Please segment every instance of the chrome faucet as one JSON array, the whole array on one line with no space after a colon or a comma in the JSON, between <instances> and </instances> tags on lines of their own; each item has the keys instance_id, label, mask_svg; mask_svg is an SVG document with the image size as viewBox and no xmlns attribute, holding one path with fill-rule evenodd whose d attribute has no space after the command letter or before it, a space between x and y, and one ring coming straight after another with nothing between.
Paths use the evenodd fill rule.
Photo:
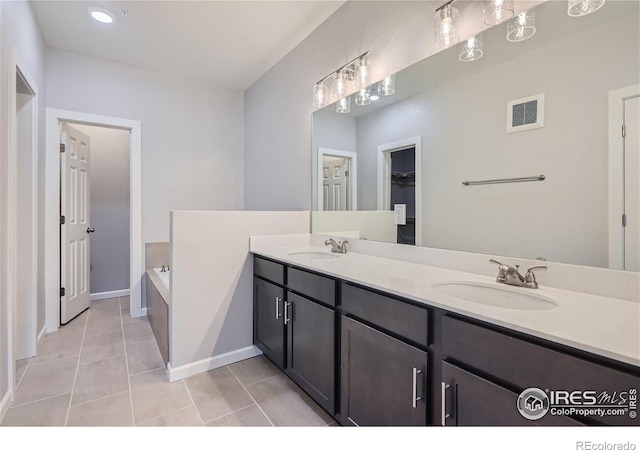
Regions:
<instances>
[{"instance_id":1,"label":"chrome faucet","mask_svg":"<svg viewBox=\"0 0 640 450\"><path fill-rule=\"evenodd\" d=\"M346 244L350 243L347 241L337 242L332 238L329 239L324 242L325 245L329 245L333 248L331 248L331 252L338 253L346 254L347 253L347 249Z\"/></svg>"},{"instance_id":2,"label":"chrome faucet","mask_svg":"<svg viewBox=\"0 0 640 450\"><path fill-rule=\"evenodd\" d=\"M547 270L547 266L534 266L529 268L524 276L519 273L519 265L512 266L506 265L496 260L490 259L490 262L499 265L499 271L496 280L497 282L515 286L537 289L538 287L534 272L540 270Z\"/></svg>"}]
</instances>

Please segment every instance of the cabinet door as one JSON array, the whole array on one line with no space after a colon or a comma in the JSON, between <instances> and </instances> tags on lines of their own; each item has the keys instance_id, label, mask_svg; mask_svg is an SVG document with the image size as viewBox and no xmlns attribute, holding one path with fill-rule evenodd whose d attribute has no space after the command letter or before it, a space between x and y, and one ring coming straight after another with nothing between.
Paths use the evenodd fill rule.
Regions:
<instances>
[{"instance_id":1,"label":"cabinet door","mask_svg":"<svg viewBox=\"0 0 640 450\"><path fill-rule=\"evenodd\" d=\"M254 277L254 344L263 351L265 355L279 367L284 369L284 344L284 325L283 320L284 296L284 290L280 287L256 277Z\"/></svg>"},{"instance_id":2,"label":"cabinet door","mask_svg":"<svg viewBox=\"0 0 640 450\"><path fill-rule=\"evenodd\" d=\"M333 415L335 406L335 311L290 292L287 298L288 303L287 316L287 338L288 342L287 353L287 368L285 372L318 403L328 412Z\"/></svg>"},{"instance_id":3,"label":"cabinet door","mask_svg":"<svg viewBox=\"0 0 640 450\"><path fill-rule=\"evenodd\" d=\"M427 391L426 387L427 353L345 316L341 317L341 399L340 414L342 425L353 424L363 426L418 426L427 424Z\"/></svg>"},{"instance_id":4,"label":"cabinet door","mask_svg":"<svg viewBox=\"0 0 640 450\"><path fill-rule=\"evenodd\" d=\"M528 420L520 414L517 408L517 401L518 395L483 378L443 361L442 366L442 382L443 410L439 423L449 426L581 426L581 423L564 416L554 416L548 413L539 420Z\"/></svg>"}]
</instances>

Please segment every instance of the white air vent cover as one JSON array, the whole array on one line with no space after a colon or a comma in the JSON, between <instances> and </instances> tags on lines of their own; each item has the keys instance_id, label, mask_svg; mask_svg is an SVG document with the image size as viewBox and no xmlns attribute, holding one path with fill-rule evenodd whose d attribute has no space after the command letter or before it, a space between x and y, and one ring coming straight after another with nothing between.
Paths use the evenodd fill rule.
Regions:
<instances>
[{"instance_id":1,"label":"white air vent cover","mask_svg":"<svg viewBox=\"0 0 640 450\"><path fill-rule=\"evenodd\" d=\"M507 133L511 133L515 132L528 130L536 128L540 128L544 126L544 111L545 95L542 93L536 95L508 102L507 107Z\"/></svg>"}]
</instances>

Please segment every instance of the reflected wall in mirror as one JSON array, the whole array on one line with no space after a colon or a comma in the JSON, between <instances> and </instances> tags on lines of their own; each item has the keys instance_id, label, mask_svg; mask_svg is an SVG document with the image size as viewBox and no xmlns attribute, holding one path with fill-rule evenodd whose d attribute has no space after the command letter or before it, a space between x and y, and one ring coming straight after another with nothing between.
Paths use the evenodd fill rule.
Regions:
<instances>
[{"instance_id":1,"label":"reflected wall in mirror","mask_svg":"<svg viewBox=\"0 0 640 450\"><path fill-rule=\"evenodd\" d=\"M523 42L508 42L506 22L483 32L484 56L473 62L459 62L457 47L447 49L396 74L395 93L361 107L353 103L349 114L336 114L335 103L313 113L313 205L316 210L332 210L323 183L324 161L319 150L348 155L355 178L345 185L353 201L340 203L345 211L393 210L395 203L406 204L406 223L385 240L446 249L639 271L639 257L640 159L638 106L640 75L639 1L611 1L594 14L579 18L568 17L565 2L547 2L535 8L537 30L534 36ZM464 181L498 180L534 176L535 181L475 185ZM328 220L312 221L313 232L328 232ZM394 155L405 156L394 166ZM626 119L626 137L620 132Z\"/></svg>"}]
</instances>

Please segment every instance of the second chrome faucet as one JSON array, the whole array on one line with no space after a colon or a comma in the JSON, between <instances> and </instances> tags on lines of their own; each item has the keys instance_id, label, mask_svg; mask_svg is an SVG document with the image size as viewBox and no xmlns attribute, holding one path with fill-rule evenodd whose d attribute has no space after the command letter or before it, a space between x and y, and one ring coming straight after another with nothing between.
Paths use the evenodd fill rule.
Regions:
<instances>
[{"instance_id":1,"label":"second chrome faucet","mask_svg":"<svg viewBox=\"0 0 640 450\"><path fill-rule=\"evenodd\" d=\"M347 253L347 249L346 244L350 243L346 240L341 242L337 242L332 238L329 239L325 241L325 245L330 245L331 247L331 252L338 253L346 254Z\"/></svg>"},{"instance_id":2,"label":"second chrome faucet","mask_svg":"<svg viewBox=\"0 0 640 450\"><path fill-rule=\"evenodd\" d=\"M537 289L538 285L534 272L537 271L547 270L547 266L534 266L529 268L524 276L519 273L519 265L511 266L502 263L491 258L489 262L499 265L499 271L496 280L497 282L515 286Z\"/></svg>"}]
</instances>

